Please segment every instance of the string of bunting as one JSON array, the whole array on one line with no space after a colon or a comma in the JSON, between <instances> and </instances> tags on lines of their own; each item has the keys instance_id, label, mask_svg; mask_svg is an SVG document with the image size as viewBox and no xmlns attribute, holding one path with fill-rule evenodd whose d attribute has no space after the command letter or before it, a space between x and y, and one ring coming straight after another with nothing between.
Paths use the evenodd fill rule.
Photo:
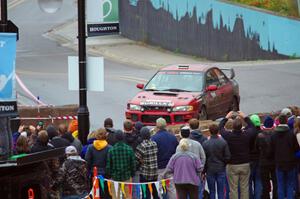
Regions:
<instances>
[{"instance_id":1,"label":"string of bunting","mask_svg":"<svg viewBox=\"0 0 300 199\"><path fill-rule=\"evenodd\" d=\"M152 197L153 189L152 184L154 184L158 194L160 193L160 185L162 186L164 194L165 193L166 193L170 185L170 180L171 182L172 178L164 179L157 181L145 182L141 183L127 182L116 181L109 179L104 178L104 177L100 175L95 177L94 177L92 190L90 191L89 195L84 198L87 199L101 199L100 194L100 188L102 191L102 193L105 193L105 181L107 184L108 193L111 197L113 195L112 190L112 184L114 187L115 195L119 194L118 193L119 187L121 192L124 196L126 196L125 187L126 185L128 187L129 193L132 197L133 195L133 189L134 187L136 191L135 193L138 199L139 197L140 199L140 191L142 191L143 195L146 195L147 190L147 186Z\"/></svg>"}]
</instances>

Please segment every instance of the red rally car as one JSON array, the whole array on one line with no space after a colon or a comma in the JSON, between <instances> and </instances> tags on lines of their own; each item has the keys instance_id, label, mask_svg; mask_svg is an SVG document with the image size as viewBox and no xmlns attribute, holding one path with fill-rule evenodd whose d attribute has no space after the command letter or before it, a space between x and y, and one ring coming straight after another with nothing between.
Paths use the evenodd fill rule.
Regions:
<instances>
[{"instance_id":1,"label":"red rally car","mask_svg":"<svg viewBox=\"0 0 300 199\"><path fill-rule=\"evenodd\" d=\"M196 118L204 120L209 119L216 119L223 116L231 110L235 111L239 111L239 104L240 100L238 83L234 80L235 74L233 69L219 69L218 67L207 65L191 64L193 65L173 65L162 68L154 75L146 85L142 84L137 84L137 88L142 89L135 97L127 103L126 118L134 122L140 121L146 125L155 125L156 119L163 117L169 125L183 124L187 122L192 118ZM229 73L229 78L225 75Z\"/></svg>"}]
</instances>

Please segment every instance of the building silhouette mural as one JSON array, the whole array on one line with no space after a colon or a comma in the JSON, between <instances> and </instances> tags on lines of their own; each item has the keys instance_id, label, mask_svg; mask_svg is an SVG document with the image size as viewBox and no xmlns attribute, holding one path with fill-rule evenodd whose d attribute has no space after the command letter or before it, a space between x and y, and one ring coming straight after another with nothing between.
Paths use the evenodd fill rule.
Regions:
<instances>
[{"instance_id":1,"label":"building silhouette mural","mask_svg":"<svg viewBox=\"0 0 300 199\"><path fill-rule=\"evenodd\" d=\"M214 0L120 0L120 26L121 34L129 38L165 48L174 51L221 61L268 59L283 59L300 56L300 41L298 38L300 34L300 21L282 17Z\"/></svg>"}]
</instances>

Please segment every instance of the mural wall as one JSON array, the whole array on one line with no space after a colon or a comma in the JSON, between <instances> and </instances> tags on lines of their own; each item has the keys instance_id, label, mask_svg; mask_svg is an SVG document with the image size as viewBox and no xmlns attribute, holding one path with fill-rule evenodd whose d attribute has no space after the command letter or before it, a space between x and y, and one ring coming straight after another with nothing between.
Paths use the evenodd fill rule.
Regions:
<instances>
[{"instance_id":1,"label":"mural wall","mask_svg":"<svg viewBox=\"0 0 300 199\"><path fill-rule=\"evenodd\" d=\"M300 21L282 17L214 0L120 0L120 29L122 34L127 37L135 40L142 41L174 51L197 56L205 57L209 59L226 61L231 60L275 59L281 59L300 56Z\"/></svg>"}]
</instances>

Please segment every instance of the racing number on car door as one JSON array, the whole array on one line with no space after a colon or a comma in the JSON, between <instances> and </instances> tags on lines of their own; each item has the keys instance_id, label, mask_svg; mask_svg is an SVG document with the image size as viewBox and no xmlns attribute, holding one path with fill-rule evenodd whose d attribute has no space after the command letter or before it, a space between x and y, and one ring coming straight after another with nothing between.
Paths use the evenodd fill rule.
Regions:
<instances>
[{"instance_id":1,"label":"racing number on car door","mask_svg":"<svg viewBox=\"0 0 300 199\"><path fill-rule=\"evenodd\" d=\"M221 103L221 96L220 92L219 87L220 83L218 78L215 72L211 68L206 74L206 88L210 85L215 85L219 88L216 91L207 91L206 95L207 105L207 111L209 115L216 118L217 117L220 115Z\"/></svg>"}]
</instances>

